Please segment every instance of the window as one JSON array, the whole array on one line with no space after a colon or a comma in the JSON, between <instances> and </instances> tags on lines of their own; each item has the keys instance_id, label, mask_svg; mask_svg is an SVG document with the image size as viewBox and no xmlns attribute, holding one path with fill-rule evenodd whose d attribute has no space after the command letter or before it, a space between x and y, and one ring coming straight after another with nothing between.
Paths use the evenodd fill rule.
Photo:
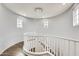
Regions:
<instances>
[{"instance_id":1,"label":"window","mask_svg":"<svg viewBox=\"0 0 79 59\"><path fill-rule=\"evenodd\" d=\"M48 28L48 19L43 19L44 28Z\"/></svg>"},{"instance_id":2,"label":"window","mask_svg":"<svg viewBox=\"0 0 79 59\"><path fill-rule=\"evenodd\" d=\"M17 28L22 28L23 26L23 24L24 18L20 16L18 17L17 18Z\"/></svg>"},{"instance_id":3,"label":"window","mask_svg":"<svg viewBox=\"0 0 79 59\"><path fill-rule=\"evenodd\" d=\"M75 26L79 25L79 5L77 5L73 10L73 26Z\"/></svg>"}]
</instances>

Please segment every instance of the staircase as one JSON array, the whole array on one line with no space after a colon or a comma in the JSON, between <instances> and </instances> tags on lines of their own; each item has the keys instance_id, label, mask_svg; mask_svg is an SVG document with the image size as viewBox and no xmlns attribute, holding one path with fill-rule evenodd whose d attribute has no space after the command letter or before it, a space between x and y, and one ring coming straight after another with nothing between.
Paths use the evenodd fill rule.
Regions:
<instances>
[{"instance_id":1,"label":"staircase","mask_svg":"<svg viewBox=\"0 0 79 59\"><path fill-rule=\"evenodd\" d=\"M34 56L72 56L79 55L79 52L76 51L78 50L77 47L79 47L78 42L79 44L79 41L78 41L67 39L62 38L58 37L54 37L50 36L51 37L45 36L28 36L24 38L24 43L25 41L23 49L24 54Z\"/></svg>"}]
</instances>

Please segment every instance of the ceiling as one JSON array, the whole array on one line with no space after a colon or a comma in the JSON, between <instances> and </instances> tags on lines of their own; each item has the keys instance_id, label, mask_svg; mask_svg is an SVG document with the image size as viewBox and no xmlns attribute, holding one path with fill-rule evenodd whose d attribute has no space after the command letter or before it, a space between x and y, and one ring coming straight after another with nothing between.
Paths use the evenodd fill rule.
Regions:
<instances>
[{"instance_id":1,"label":"ceiling","mask_svg":"<svg viewBox=\"0 0 79 59\"><path fill-rule=\"evenodd\" d=\"M32 18L48 18L56 16L64 12L72 6L72 3L7 3L3 5L7 6L6 7L17 14L27 17Z\"/></svg>"}]
</instances>

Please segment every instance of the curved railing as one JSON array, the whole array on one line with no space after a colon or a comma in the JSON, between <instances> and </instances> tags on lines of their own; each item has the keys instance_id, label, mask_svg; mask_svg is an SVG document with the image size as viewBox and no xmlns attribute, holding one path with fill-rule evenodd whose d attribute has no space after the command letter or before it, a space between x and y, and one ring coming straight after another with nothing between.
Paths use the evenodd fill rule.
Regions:
<instances>
[{"instance_id":1,"label":"curved railing","mask_svg":"<svg viewBox=\"0 0 79 59\"><path fill-rule=\"evenodd\" d=\"M30 55L41 55L39 56L44 55L48 55L61 56L70 56L75 55L73 56L79 55L79 50L78 52L79 47L78 49L79 45L79 41L70 39L67 39L55 36L25 36L24 43L24 48L23 46L24 52L27 52L24 54L28 53Z\"/></svg>"}]
</instances>

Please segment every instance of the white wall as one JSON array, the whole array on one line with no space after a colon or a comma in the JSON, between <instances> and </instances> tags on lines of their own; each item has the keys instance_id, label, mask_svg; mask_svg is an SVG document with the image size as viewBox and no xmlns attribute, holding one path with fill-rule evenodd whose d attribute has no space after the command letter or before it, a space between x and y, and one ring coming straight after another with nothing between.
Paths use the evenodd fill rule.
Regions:
<instances>
[{"instance_id":1,"label":"white wall","mask_svg":"<svg viewBox=\"0 0 79 59\"><path fill-rule=\"evenodd\" d=\"M65 13L63 13L63 14L48 20L49 24L48 25L48 29L44 28L43 20L32 20L26 19L26 22L24 24L24 31L22 31L19 29L17 29L16 24L17 19L17 15L14 14L2 7L0 3L0 53L4 51L5 49L14 44L18 42L23 41L23 32L40 32L45 34L48 33L50 35L52 35L67 38L65 39L71 38L69 39L79 40L79 35L78 37L79 33L79 27L73 27L72 20L73 22L72 15L72 10L70 10ZM77 52L79 52L78 50L77 48ZM78 54L79 56L79 53Z\"/></svg>"},{"instance_id":2,"label":"white wall","mask_svg":"<svg viewBox=\"0 0 79 59\"><path fill-rule=\"evenodd\" d=\"M16 24L17 19L17 15L14 14L8 11L7 9L3 8L3 7L0 3L0 53L1 53L6 49L12 45L23 40L23 36L22 31L17 29L17 24L16 26L17 22Z\"/></svg>"},{"instance_id":3,"label":"white wall","mask_svg":"<svg viewBox=\"0 0 79 59\"><path fill-rule=\"evenodd\" d=\"M55 35L66 38L79 39L79 35L78 37L79 33L79 27L73 27L73 22L71 21L73 21L72 17L73 19L72 14L72 10L69 10L69 11L57 17L50 20L49 21L49 31L48 29L49 32L47 33L50 33L54 35Z\"/></svg>"},{"instance_id":4,"label":"white wall","mask_svg":"<svg viewBox=\"0 0 79 59\"><path fill-rule=\"evenodd\" d=\"M48 19L48 23L49 23L48 25L48 29L44 28L43 23L42 21L44 20L32 20L26 19L26 22L24 24L24 32L38 32L46 34L48 33L48 35L58 36L58 37L67 39L78 40L79 42L79 26L75 27L73 27L73 19L71 18L73 18L72 14L72 10L68 10L68 11L58 16L51 19ZM63 43L61 45L61 49L63 49L62 54L65 55L74 55L74 43L72 42L70 42L70 47L68 47L68 41L65 41L65 44L64 41L60 43ZM76 43L76 47L75 45L76 49L76 55L79 55L79 50L78 52L79 48L79 43ZM60 39L58 38L52 38L52 40L55 39ZM67 50L70 49L69 51Z\"/></svg>"},{"instance_id":5,"label":"white wall","mask_svg":"<svg viewBox=\"0 0 79 59\"><path fill-rule=\"evenodd\" d=\"M78 41L79 37L78 34L79 36L79 26L75 27L73 27L73 22L71 21L73 21L72 17L73 19L72 14L72 10L68 10L68 11L58 16L51 19L48 19L48 24L49 22L48 27L48 29L45 29L43 25L43 21L42 23L43 20L32 20L26 19L26 22L24 24L24 32L31 32L29 31L34 32L44 32L45 34L45 32L49 34L50 36L50 34L53 35L60 36L61 37L73 39L77 39Z\"/></svg>"}]
</instances>

